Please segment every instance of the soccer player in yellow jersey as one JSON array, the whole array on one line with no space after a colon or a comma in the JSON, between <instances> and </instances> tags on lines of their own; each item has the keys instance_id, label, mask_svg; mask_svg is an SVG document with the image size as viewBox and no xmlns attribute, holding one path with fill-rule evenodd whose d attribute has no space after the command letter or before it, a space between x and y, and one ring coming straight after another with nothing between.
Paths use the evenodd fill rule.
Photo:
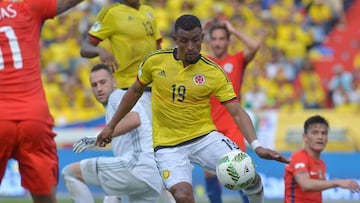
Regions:
<instances>
[{"instance_id":1,"label":"soccer player in yellow jersey","mask_svg":"<svg viewBox=\"0 0 360 203\"><path fill-rule=\"evenodd\" d=\"M214 94L230 113L245 137L260 158L288 163L289 160L276 151L262 147L257 140L255 131L249 116L240 105L235 93L231 82L219 66L200 53L203 36L201 22L195 15L183 15L176 19L173 38L177 48L153 52L143 62L138 73L138 78L125 94L113 118L100 133L97 138L97 146L104 146L111 141L111 136L116 125L136 103L149 83L152 83L153 123L153 142L157 164L166 186L174 196L177 203L194 203L194 199L192 187L192 163L198 164L210 172L215 174L217 161L227 153L238 147L224 135L217 131L211 119L209 99L211 94ZM264 198L261 177L257 174L252 184L243 190L251 203L262 203Z\"/></svg>"},{"instance_id":2,"label":"soccer player in yellow jersey","mask_svg":"<svg viewBox=\"0 0 360 203\"><path fill-rule=\"evenodd\" d=\"M102 62L112 67L116 78L118 87L125 90L129 88L136 79L139 66L141 62L147 54L160 48L161 38L161 34L157 27L152 8L146 5L142 5L139 0L119 0L108 7L105 7L98 13L96 21L89 31L87 37L83 42L81 48L81 56L91 58L99 56ZM141 104L143 105L151 120L151 95L150 88L147 89L141 100ZM107 38L111 45L111 52L97 45Z\"/></svg>"}]
</instances>

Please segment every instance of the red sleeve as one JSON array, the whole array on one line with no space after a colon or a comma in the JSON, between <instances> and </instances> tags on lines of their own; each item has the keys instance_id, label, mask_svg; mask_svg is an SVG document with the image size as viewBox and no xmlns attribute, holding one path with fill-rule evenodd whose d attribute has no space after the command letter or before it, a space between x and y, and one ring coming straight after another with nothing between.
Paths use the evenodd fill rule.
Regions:
<instances>
[{"instance_id":1,"label":"red sleeve","mask_svg":"<svg viewBox=\"0 0 360 203\"><path fill-rule=\"evenodd\" d=\"M30 0L32 10L35 16L39 16L40 18L45 20L46 19L52 18L56 16L57 2L57 0ZM62 0L58 0L60 1Z\"/></svg>"},{"instance_id":2,"label":"red sleeve","mask_svg":"<svg viewBox=\"0 0 360 203\"><path fill-rule=\"evenodd\" d=\"M309 164L307 160L309 159L306 156L306 154L299 152L301 153L295 153L291 158L291 163L290 161L289 167L293 172L294 175L301 172L308 172L308 168L307 170Z\"/></svg>"}]
</instances>

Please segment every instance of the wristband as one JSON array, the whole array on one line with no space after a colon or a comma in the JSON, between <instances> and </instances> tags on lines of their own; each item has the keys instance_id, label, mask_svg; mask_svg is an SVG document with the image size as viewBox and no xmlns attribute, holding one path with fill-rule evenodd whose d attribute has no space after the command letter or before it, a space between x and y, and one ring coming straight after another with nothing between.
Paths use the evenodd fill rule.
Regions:
<instances>
[{"instance_id":1,"label":"wristband","mask_svg":"<svg viewBox=\"0 0 360 203\"><path fill-rule=\"evenodd\" d=\"M251 143L251 147L254 151L257 147L260 147L259 141L256 139L252 141Z\"/></svg>"}]
</instances>

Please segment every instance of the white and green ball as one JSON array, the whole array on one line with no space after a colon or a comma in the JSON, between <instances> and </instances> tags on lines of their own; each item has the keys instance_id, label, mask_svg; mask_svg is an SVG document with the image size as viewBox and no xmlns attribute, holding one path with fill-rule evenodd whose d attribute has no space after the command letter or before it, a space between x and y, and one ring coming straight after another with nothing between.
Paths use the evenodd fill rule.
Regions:
<instances>
[{"instance_id":1,"label":"white and green ball","mask_svg":"<svg viewBox=\"0 0 360 203\"><path fill-rule=\"evenodd\" d=\"M243 189L250 185L254 181L256 173L254 162L250 156L244 152L237 150L233 150L227 154L220 159L217 164L216 169L216 173L220 183L229 189L234 190L238 190Z\"/></svg>"}]
</instances>

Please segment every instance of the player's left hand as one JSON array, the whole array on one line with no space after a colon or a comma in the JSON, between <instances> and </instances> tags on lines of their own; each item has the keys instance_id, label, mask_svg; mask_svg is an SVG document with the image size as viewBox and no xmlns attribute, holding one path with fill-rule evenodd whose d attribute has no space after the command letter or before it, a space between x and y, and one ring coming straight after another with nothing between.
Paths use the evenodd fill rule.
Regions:
<instances>
[{"instance_id":1,"label":"player's left hand","mask_svg":"<svg viewBox=\"0 0 360 203\"><path fill-rule=\"evenodd\" d=\"M255 151L258 156L264 159L271 160L275 160L284 163L290 163L290 160L282 155L278 152L273 150L261 147L257 147Z\"/></svg>"},{"instance_id":2,"label":"player's left hand","mask_svg":"<svg viewBox=\"0 0 360 203\"><path fill-rule=\"evenodd\" d=\"M96 141L97 137L95 136L91 137L86 137L82 138L75 143L73 145L73 151L76 153L80 153L89 148L95 147L96 145Z\"/></svg>"}]
</instances>

